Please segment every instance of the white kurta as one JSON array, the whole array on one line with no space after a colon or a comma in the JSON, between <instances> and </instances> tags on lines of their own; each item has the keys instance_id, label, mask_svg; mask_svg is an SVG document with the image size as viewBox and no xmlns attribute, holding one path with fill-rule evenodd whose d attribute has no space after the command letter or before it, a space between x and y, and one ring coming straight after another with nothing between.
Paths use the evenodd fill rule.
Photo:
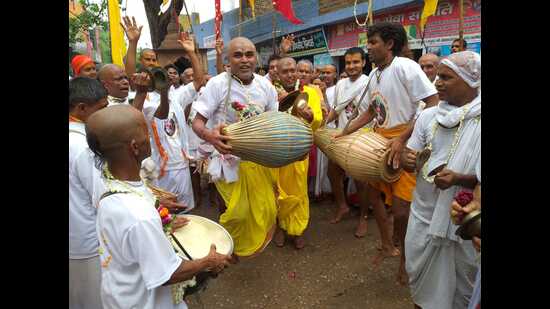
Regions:
<instances>
[{"instance_id":1,"label":"white kurta","mask_svg":"<svg viewBox=\"0 0 550 309\"><path fill-rule=\"evenodd\" d=\"M455 309L466 308L471 295L476 270L474 249L471 242L458 239L454 234L457 228L450 221L450 204L461 187L455 186L442 191L424 178L424 170L417 174L416 186L413 196L405 242L406 265L413 301L424 309ZM425 110L420 114L407 147L420 152L432 141L432 155L425 165L428 173L447 161L458 128L446 129L439 125L434 137L434 132L438 113L445 109L449 110L456 109L441 101L439 106ZM447 168L461 174L476 175L476 166L481 155L481 122L479 109L479 117L465 118L456 149L448 162ZM464 110L472 106L466 106Z\"/></svg>"},{"instance_id":2,"label":"white kurta","mask_svg":"<svg viewBox=\"0 0 550 309\"><path fill-rule=\"evenodd\" d=\"M370 104L374 104L376 115L374 121L377 121L379 127L386 128L390 128L407 123L412 120L418 109L419 102L423 99L438 93L434 86L429 80L418 64L410 59L402 57L395 57L390 65L380 71L376 69L371 72L369 76L370 80L369 88L365 99L361 102L360 111L366 110Z\"/></svg>"},{"instance_id":3,"label":"white kurta","mask_svg":"<svg viewBox=\"0 0 550 309\"><path fill-rule=\"evenodd\" d=\"M338 123L337 128L343 129L349 120L353 112L353 108L356 106L362 107L359 101L369 78L365 75L362 74L359 78L352 82L350 78L345 78L338 81L335 87L334 94L334 99L329 101L333 109L334 107L339 114L337 120ZM366 101L364 97L362 101Z\"/></svg>"},{"instance_id":4,"label":"white kurta","mask_svg":"<svg viewBox=\"0 0 550 309\"><path fill-rule=\"evenodd\" d=\"M133 193L118 193L106 197L99 202L97 222L97 232L100 243L100 257L102 265L102 274L101 295L104 308L116 309L137 308L150 309L187 308L185 302L175 305L172 300L171 291L171 286L163 286L182 263L182 259L175 253L174 249L164 234L160 217L154 206L155 199L142 182L126 182L133 190L138 192L144 196ZM124 186L115 184L115 189L122 191L130 191Z\"/></svg>"},{"instance_id":5,"label":"white kurta","mask_svg":"<svg viewBox=\"0 0 550 309\"><path fill-rule=\"evenodd\" d=\"M69 307L77 309L96 308L101 308L100 289L100 267L98 253L98 242L95 225L97 213L96 205L97 195L101 193L102 185L99 171L95 168L93 155L87 144L84 123L70 122L69 127L69 271Z\"/></svg>"}]
</instances>

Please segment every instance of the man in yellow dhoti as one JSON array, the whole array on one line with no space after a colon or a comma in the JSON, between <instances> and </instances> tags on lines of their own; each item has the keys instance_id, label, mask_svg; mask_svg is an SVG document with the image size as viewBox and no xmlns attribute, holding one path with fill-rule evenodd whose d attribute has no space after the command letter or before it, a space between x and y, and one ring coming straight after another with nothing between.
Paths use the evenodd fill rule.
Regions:
<instances>
[{"instance_id":1,"label":"man in yellow dhoti","mask_svg":"<svg viewBox=\"0 0 550 309\"><path fill-rule=\"evenodd\" d=\"M278 215L278 228L275 238L276 245L281 247L284 246L285 237L284 230L289 236L294 237L295 247L299 249L303 248L305 244L302 236L309 222L308 174L309 159L307 156L304 160L295 162L286 166L276 169L275 174L278 174L278 190L279 194L278 199L279 210ZM310 123L313 132L320 127L323 118L326 114L326 110L324 106L322 93L318 87L311 85L303 85L303 92L308 94L308 104L297 108L298 116ZM299 83L297 77L297 67L294 59L287 57L279 60L277 66L277 70L279 78L285 90L282 97L285 98L284 94L299 89Z\"/></svg>"},{"instance_id":2,"label":"man in yellow dhoti","mask_svg":"<svg viewBox=\"0 0 550 309\"><path fill-rule=\"evenodd\" d=\"M196 113L192 126L195 133L202 139L212 144L216 150L211 156L209 172L215 180L216 187L227 207L220 219L220 224L232 235L234 242L234 255L239 256L252 256L262 251L271 239L275 229L277 210L275 193L276 179L270 169L249 161L241 161L238 157L231 155L231 147L225 143L229 138L221 133L223 126L268 111L278 111L277 92L267 79L254 73L257 61L256 49L251 41L242 37L237 37L228 43L228 55L231 67L230 72L224 72L212 78L207 84L202 94L193 105L193 109Z\"/></svg>"}]
</instances>

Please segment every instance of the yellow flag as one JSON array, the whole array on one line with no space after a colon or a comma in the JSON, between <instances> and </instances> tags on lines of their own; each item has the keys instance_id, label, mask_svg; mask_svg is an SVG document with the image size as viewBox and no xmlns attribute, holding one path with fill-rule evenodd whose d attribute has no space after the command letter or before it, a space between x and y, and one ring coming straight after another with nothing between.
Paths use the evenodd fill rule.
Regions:
<instances>
[{"instance_id":1,"label":"yellow flag","mask_svg":"<svg viewBox=\"0 0 550 309\"><path fill-rule=\"evenodd\" d=\"M438 2L437 0L424 0L424 7L421 15L420 24L420 29L422 32L429 16L431 16L435 14Z\"/></svg>"},{"instance_id":2,"label":"yellow flag","mask_svg":"<svg viewBox=\"0 0 550 309\"><path fill-rule=\"evenodd\" d=\"M251 8L252 13L252 17L255 18L255 0L248 0L249 4Z\"/></svg>"},{"instance_id":3,"label":"yellow flag","mask_svg":"<svg viewBox=\"0 0 550 309\"><path fill-rule=\"evenodd\" d=\"M119 5L117 0L108 0L109 25L110 33L111 45L112 63L119 65L124 67L123 58L126 53L126 48L124 38L123 30L120 24L121 23L120 10Z\"/></svg>"}]
</instances>

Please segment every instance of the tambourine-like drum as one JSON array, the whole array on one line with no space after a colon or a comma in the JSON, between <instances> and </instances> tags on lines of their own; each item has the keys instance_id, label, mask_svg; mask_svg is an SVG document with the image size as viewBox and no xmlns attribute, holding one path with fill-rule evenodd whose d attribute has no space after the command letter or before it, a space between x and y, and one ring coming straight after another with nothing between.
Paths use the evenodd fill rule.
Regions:
<instances>
[{"instance_id":1,"label":"tambourine-like drum","mask_svg":"<svg viewBox=\"0 0 550 309\"><path fill-rule=\"evenodd\" d=\"M332 160L333 160L353 178L362 181L382 181L390 183L398 180L402 172L402 168L395 170L386 164L389 151L387 148L388 139L374 132L365 132L360 130L354 133L335 139L327 146L325 154Z\"/></svg>"},{"instance_id":2,"label":"tambourine-like drum","mask_svg":"<svg viewBox=\"0 0 550 309\"><path fill-rule=\"evenodd\" d=\"M233 253L233 240L229 233L219 224L207 218L195 215L182 215L190 220L188 224L176 230L172 235L178 240L171 239L173 246L179 251L183 251L184 256L189 255L193 260L206 257L210 251L211 244L215 244L217 253L229 255Z\"/></svg>"},{"instance_id":3,"label":"tambourine-like drum","mask_svg":"<svg viewBox=\"0 0 550 309\"><path fill-rule=\"evenodd\" d=\"M230 125L223 129L224 134L231 137L227 144L233 147L232 153L244 160L251 161L267 167L277 168L303 159L307 153L308 154L313 143L312 131L309 125L303 121L293 116L286 113L275 111L270 111Z\"/></svg>"}]
</instances>

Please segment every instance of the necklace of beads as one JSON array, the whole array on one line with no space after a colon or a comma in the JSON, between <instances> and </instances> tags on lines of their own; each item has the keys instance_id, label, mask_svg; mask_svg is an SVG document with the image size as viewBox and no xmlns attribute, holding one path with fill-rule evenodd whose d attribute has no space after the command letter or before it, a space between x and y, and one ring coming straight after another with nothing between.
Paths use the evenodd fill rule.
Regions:
<instances>
[{"instance_id":1,"label":"necklace of beads","mask_svg":"<svg viewBox=\"0 0 550 309\"><path fill-rule=\"evenodd\" d=\"M468 111L465 105L462 109L462 114L459 123L459 125L454 135L453 141L450 148L447 158L444 165L447 165L454 154L456 150L461 134L461 130L463 126L464 119ZM433 183L436 175L428 176L428 164L430 159L428 159L422 168L422 177L429 183ZM431 154L432 148L432 142L436 134L439 127L439 123L434 119L434 124L432 130L432 137L428 143L427 148Z\"/></svg>"}]
</instances>

